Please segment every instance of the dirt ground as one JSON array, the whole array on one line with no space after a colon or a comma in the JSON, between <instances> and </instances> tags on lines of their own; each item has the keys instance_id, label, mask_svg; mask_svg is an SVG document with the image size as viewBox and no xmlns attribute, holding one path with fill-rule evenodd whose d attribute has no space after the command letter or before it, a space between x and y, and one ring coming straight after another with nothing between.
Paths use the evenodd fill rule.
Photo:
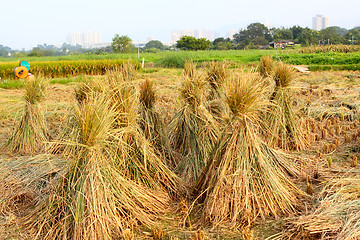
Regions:
<instances>
[{"instance_id":1,"label":"dirt ground","mask_svg":"<svg viewBox=\"0 0 360 240\"><path fill-rule=\"evenodd\" d=\"M359 110L360 106L360 72L329 72L320 72L298 73L294 87L295 93L294 104L298 110L302 120L299 124L308 129L307 139L311 144L305 151L293 153L299 158L308 159L310 164L304 168L304 178L296 180L297 185L307 192L307 175L312 176L313 181L310 183L315 191L311 193L312 198L308 200L309 206L302 211L311 211L311 204L326 181L336 176L345 176L358 175L360 171L360 163L356 163L360 155L360 148L359 144L360 132ZM75 101L73 91L75 83L65 85L57 84L49 85L45 99L41 104L50 132L51 139L55 139L59 134L66 120L71 106ZM139 74L139 79L153 79L158 93L159 110L165 112L165 117L169 119L177 108L177 94L176 90L179 84L181 70L160 69L154 72ZM17 123L24 105L23 95L24 89L0 89L0 145L3 146L10 137ZM21 228L19 220L27 210L19 208L14 211L5 212L0 210L0 239L30 239L26 232ZM270 235L281 231L285 219L259 221L253 228L254 234L258 239L264 239ZM190 228L182 228L174 220L176 227L166 223L161 227L167 234L167 239L190 239L198 229L196 227ZM205 228L203 233L210 239L242 239L242 232L224 230L224 228L209 229ZM25 156L14 155L2 149L0 153L0 169L4 166L4 162L18 159ZM152 239L145 231L139 235L141 239Z\"/></svg>"}]
</instances>

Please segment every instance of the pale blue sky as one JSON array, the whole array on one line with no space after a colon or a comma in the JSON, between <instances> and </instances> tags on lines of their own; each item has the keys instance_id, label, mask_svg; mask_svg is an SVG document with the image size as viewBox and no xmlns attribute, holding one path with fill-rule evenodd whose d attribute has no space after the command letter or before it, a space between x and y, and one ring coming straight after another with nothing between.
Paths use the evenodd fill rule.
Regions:
<instances>
[{"instance_id":1,"label":"pale blue sky","mask_svg":"<svg viewBox=\"0 0 360 240\"><path fill-rule=\"evenodd\" d=\"M18 0L14 1L6 0L1 0L0 9L0 44L15 49L30 49L38 44L56 44L66 42L66 33L93 31L101 33L103 42L110 42L114 34L127 35L135 41L146 41L148 36L163 41L170 41L172 30L195 29L201 29L210 30L222 33L232 29L239 30L254 22L269 23L276 27L299 25L303 27L311 27L313 15L320 14L328 16L330 26L339 26L349 29L360 25L360 0L305 0L301 1L267 0L250 0L246 1L226 0L131 0L127 1L115 0L63 0L59 1L47 0Z\"/></svg>"}]
</instances>

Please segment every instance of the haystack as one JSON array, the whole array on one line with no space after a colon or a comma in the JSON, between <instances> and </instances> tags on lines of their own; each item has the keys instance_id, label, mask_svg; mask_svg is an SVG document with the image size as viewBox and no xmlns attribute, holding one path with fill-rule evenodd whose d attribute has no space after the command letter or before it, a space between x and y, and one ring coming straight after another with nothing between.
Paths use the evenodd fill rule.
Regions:
<instances>
[{"instance_id":1,"label":"haystack","mask_svg":"<svg viewBox=\"0 0 360 240\"><path fill-rule=\"evenodd\" d=\"M26 79L25 86L25 105L23 113L18 125L13 133L11 137L6 144L5 147L12 152L18 152L27 154L34 153L42 149L45 143L48 139L48 130L46 126L44 115L39 104L41 100L43 100L45 96L45 91L47 83L46 80L38 77Z\"/></svg>"},{"instance_id":2,"label":"haystack","mask_svg":"<svg viewBox=\"0 0 360 240\"><path fill-rule=\"evenodd\" d=\"M156 215L165 212L169 198L166 192L149 189L142 184L137 183L129 179L122 169L118 167L117 153L118 143L113 139L114 133L115 113L108 96L100 95L90 98L82 104L74 106L74 132L78 133L77 142L64 142L64 144L76 145L76 154L68 156L68 168L57 184L46 199L39 201L34 211L27 218L28 229L33 232L36 239L119 239L125 230L139 222L148 225L152 225Z\"/></svg>"},{"instance_id":3,"label":"haystack","mask_svg":"<svg viewBox=\"0 0 360 240\"><path fill-rule=\"evenodd\" d=\"M206 86L206 81L199 75L195 75L191 78L187 76L184 77L180 91L180 97L181 105L179 110L173 118L170 124L170 139L173 147L180 154L180 159L178 163L177 170L180 175L188 185L193 185L201 174L205 166L211 152L218 137L219 127L212 114L208 111L205 86Z\"/></svg>"},{"instance_id":4,"label":"haystack","mask_svg":"<svg viewBox=\"0 0 360 240\"><path fill-rule=\"evenodd\" d=\"M268 101L264 98L266 90L263 83L253 74L234 75L231 80L225 82L226 101L231 111L228 117L226 126L222 129L222 133L212 153L206 169L197 182L194 192L195 197L199 197L202 207L202 220L217 224L224 222L230 222L233 227L253 224L256 218L277 217L284 215L291 215L297 211L298 197L301 192L290 180L288 176L298 174L297 168L281 153L271 148L264 142L259 134L261 123L260 115L268 105Z\"/></svg>"},{"instance_id":5,"label":"haystack","mask_svg":"<svg viewBox=\"0 0 360 240\"><path fill-rule=\"evenodd\" d=\"M294 99L294 92L291 84L293 81L295 72L293 68L285 63L279 62L275 67L273 75L273 78L275 82L275 88L271 98L273 104L267 116L267 124L269 131L267 137L269 144L273 147L278 147L287 150L304 150L308 145L304 132L300 126L298 117L295 111L293 103Z\"/></svg>"},{"instance_id":6,"label":"haystack","mask_svg":"<svg viewBox=\"0 0 360 240\"><path fill-rule=\"evenodd\" d=\"M168 166L174 167L175 161L174 153L169 141L168 136L168 128L165 123L163 116L159 113L155 107L157 100L157 96L154 85L153 81L147 79L140 83L139 90L140 103L139 110L139 125L143 132L146 138L153 146L163 157L165 159Z\"/></svg>"},{"instance_id":7,"label":"haystack","mask_svg":"<svg viewBox=\"0 0 360 240\"><path fill-rule=\"evenodd\" d=\"M139 112L139 93L136 89L135 84L137 83L127 81L120 75L113 74L107 76L107 80L110 84L110 100L115 112L115 122L112 127L116 130L113 137L118 144L117 149L117 162L118 168L124 172L126 177L137 182L141 182L154 189L163 187L173 192L177 192L181 185L180 180L169 168L159 152L154 146L152 142L147 138L139 122L140 117Z\"/></svg>"}]
</instances>

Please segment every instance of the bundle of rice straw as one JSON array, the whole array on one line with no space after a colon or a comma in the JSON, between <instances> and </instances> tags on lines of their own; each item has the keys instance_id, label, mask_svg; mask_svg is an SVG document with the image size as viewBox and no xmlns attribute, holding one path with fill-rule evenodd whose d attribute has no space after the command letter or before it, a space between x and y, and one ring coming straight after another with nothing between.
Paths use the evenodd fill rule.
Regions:
<instances>
[{"instance_id":1,"label":"bundle of rice straw","mask_svg":"<svg viewBox=\"0 0 360 240\"><path fill-rule=\"evenodd\" d=\"M170 140L174 148L181 156L177 168L177 170L184 181L189 185L193 185L203 171L210 154L218 137L219 129L218 124L207 108L206 103L206 94L205 90L206 82L200 75L194 75L192 78L184 77L180 92L181 107L172 120L169 127L170 129Z\"/></svg>"},{"instance_id":2,"label":"bundle of rice straw","mask_svg":"<svg viewBox=\"0 0 360 240\"><path fill-rule=\"evenodd\" d=\"M47 84L47 80L37 77L33 78L26 79L25 86L25 107L21 118L19 123L11 137L8 141L5 146L8 149L12 152L18 152L26 154L37 152L41 149L48 138L48 131L46 125L44 116L39 103L44 98L45 94L45 89Z\"/></svg>"},{"instance_id":3,"label":"bundle of rice straw","mask_svg":"<svg viewBox=\"0 0 360 240\"><path fill-rule=\"evenodd\" d=\"M201 209L202 213L202 219L215 225L225 222L230 222L232 227L236 227L253 224L256 218L260 217L263 219L269 216L277 217L283 215L291 215L297 211L298 197L302 193L291 181L288 175L298 175L298 169L284 154L269 147L260 136L260 115L269 104L264 97L266 89L261 81L253 73L247 74L243 73L239 75L233 76L231 80L225 82L226 101L231 111L220 137L211 155L212 157L198 181L195 187L194 195L198 197L203 204Z\"/></svg>"},{"instance_id":4,"label":"bundle of rice straw","mask_svg":"<svg viewBox=\"0 0 360 240\"><path fill-rule=\"evenodd\" d=\"M226 81L230 74L229 71L229 65L227 61L218 62L214 61L211 61L207 70L206 75L206 79L210 86L210 90L209 99L212 100L222 97L222 93L221 89L224 82Z\"/></svg>"},{"instance_id":5,"label":"bundle of rice straw","mask_svg":"<svg viewBox=\"0 0 360 240\"><path fill-rule=\"evenodd\" d=\"M193 59L189 59L185 61L184 68L183 76L186 77L193 78L195 76L196 72L197 63L192 60Z\"/></svg>"},{"instance_id":6,"label":"bundle of rice straw","mask_svg":"<svg viewBox=\"0 0 360 240\"><path fill-rule=\"evenodd\" d=\"M294 93L292 88L290 85L294 78L295 71L292 67L284 63L280 62L275 66L273 77L275 84L275 89L271 98L273 104L267 116L267 124L269 132L267 136L270 146L275 147L279 147L285 150L302 150L308 146L304 133L299 124L299 118L296 114L293 104L293 99Z\"/></svg>"},{"instance_id":7,"label":"bundle of rice straw","mask_svg":"<svg viewBox=\"0 0 360 240\"><path fill-rule=\"evenodd\" d=\"M165 187L175 194L181 187L180 179L169 168L166 164L166 162L150 140L146 136L139 122L140 117L139 102L140 97L138 91L136 91L135 82L124 81L124 78L115 73L111 75L107 75L107 80L110 84L109 92L111 104L114 108L115 114L115 122L113 126L116 131L113 137L118 144L117 149L117 162L118 168L122 170L126 177L131 179L137 182L141 182L152 188Z\"/></svg>"},{"instance_id":8,"label":"bundle of rice straw","mask_svg":"<svg viewBox=\"0 0 360 240\"><path fill-rule=\"evenodd\" d=\"M139 109L140 113L139 118L139 126L142 130L146 138L154 147L163 156L166 161L168 166L174 167L175 157L168 138L168 129L165 123L164 119L155 108L157 98L153 81L147 79L140 84L140 104Z\"/></svg>"},{"instance_id":9,"label":"bundle of rice straw","mask_svg":"<svg viewBox=\"0 0 360 240\"><path fill-rule=\"evenodd\" d=\"M64 142L64 144L76 145L76 154L67 156L69 160L67 169L46 199L40 199L35 209L26 219L26 224L36 239L119 239L125 230L135 225L139 222L149 226L154 224L155 217L167 211L169 197L167 193L158 189L154 190L128 179L122 168L118 167L117 153L118 143L114 138L115 113L108 96L99 94L74 107L74 130L78 136L75 142Z\"/></svg>"}]
</instances>

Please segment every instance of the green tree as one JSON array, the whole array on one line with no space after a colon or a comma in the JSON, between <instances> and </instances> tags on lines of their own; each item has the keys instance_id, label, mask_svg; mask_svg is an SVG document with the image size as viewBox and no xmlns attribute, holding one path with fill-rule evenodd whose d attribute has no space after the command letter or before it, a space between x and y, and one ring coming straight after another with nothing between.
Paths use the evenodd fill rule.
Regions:
<instances>
[{"instance_id":1,"label":"green tree","mask_svg":"<svg viewBox=\"0 0 360 240\"><path fill-rule=\"evenodd\" d=\"M112 43L111 45L115 53L127 53L131 52L134 46L133 47L132 40L127 36L119 36L117 33L113 39L112 38Z\"/></svg>"},{"instance_id":2,"label":"green tree","mask_svg":"<svg viewBox=\"0 0 360 240\"><path fill-rule=\"evenodd\" d=\"M344 28L342 28L338 26L333 26L328 28L333 28L342 38L348 31L348 30Z\"/></svg>"},{"instance_id":3,"label":"green tree","mask_svg":"<svg viewBox=\"0 0 360 240\"><path fill-rule=\"evenodd\" d=\"M212 44L212 49L217 50L227 50L234 49L235 47L234 43L229 39L231 38L225 38L222 37L215 39Z\"/></svg>"},{"instance_id":4,"label":"green tree","mask_svg":"<svg viewBox=\"0 0 360 240\"><path fill-rule=\"evenodd\" d=\"M7 57L10 52L11 52L11 48L1 45L0 46L0 56L3 57Z\"/></svg>"},{"instance_id":5,"label":"green tree","mask_svg":"<svg viewBox=\"0 0 360 240\"><path fill-rule=\"evenodd\" d=\"M299 26L294 26L290 28L291 32L292 32L293 40L296 42L298 42L298 40L300 36L304 30L305 29Z\"/></svg>"},{"instance_id":6,"label":"green tree","mask_svg":"<svg viewBox=\"0 0 360 240\"><path fill-rule=\"evenodd\" d=\"M243 48L246 46L252 46L263 45L267 44L271 41L273 40L269 30L266 26L260 23L253 23L249 25L248 25L246 29L242 29L238 33L234 35L234 41L237 45L238 43L239 48Z\"/></svg>"},{"instance_id":7,"label":"green tree","mask_svg":"<svg viewBox=\"0 0 360 240\"><path fill-rule=\"evenodd\" d=\"M183 36L177 41L176 46L178 48L182 50L191 50L195 51L200 50L205 50L209 48L210 48L211 42L208 40L204 38L195 39L197 38L190 36Z\"/></svg>"},{"instance_id":8,"label":"green tree","mask_svg":"<svg viewBox=\"0 0 360 240\"><path fill-rule=\"evenodd\" d=\"M293 40L293 34L292 30L285 28L279 28L281 29L276 29L274 33L274 41L285 40Z\"/></svg>"},{"instance_id":9,"label":"green tree","mask_svg":"<svg viewBox=\"0 0 360 240\"><path fill-rule=\"evenodd\" d=\"M360 44L360 28L354 28L350 30L344 35L344 37L348 42L350 44Z\"/></svg>"},{"instance_id":10,"label":"green tree","mask_svg":"<svg viewBox=\"0 0 360 240\"><path fill-rule=\"evenodd\" d=\"M322 43L327 44L327 43L334 44L341 44L346 43L346 40L342 37L339 34L337 30L339 30L338 29L334 27L331 27L324 29L319 32L319 41L320 39Z\"/></svg>"},{"instance_id":11,"label":"green tree","mask_svg":"<svg viewBox=\"0 0 360 240\"><path fill-rule=\"evenodd\" d=\"M304 28L300 35L299 35L298 39L298 43L304 46L315 45L313 44L318 44L318 35L319 35L317 31L309 29L310 28Z\"/></svg>"},{"instance_id":12,"label":"green tree","mask_svg":"<svg viewBox=\"0 0 360 240\"><path fill-rule=\"evenodd\" d=\"M144 47L144 49L149 49L153 48L161 50L165 49L164 48L164 46L161 41L157 40L152 40L148 42L147 42Z\"/></svg>"}]
</instances>

